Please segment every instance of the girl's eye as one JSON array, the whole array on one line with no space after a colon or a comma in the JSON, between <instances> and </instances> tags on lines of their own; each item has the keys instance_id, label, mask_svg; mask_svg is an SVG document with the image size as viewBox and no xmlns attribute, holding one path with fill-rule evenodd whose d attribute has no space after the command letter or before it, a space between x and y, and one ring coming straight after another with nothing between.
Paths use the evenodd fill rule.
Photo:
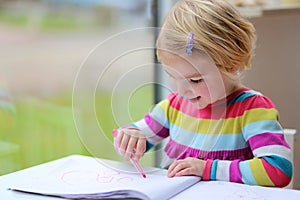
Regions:
<instances>
[{"instance_id":1,"label":"girl's eye","mask_svg":"<svg viewBox=\"0 0 300 200\"><path fill-rule=\"evenodd\" d=\"M190 82L195 83L199 83L203 81L203 79L190 79Z\"/></svg>"}]
</instances>

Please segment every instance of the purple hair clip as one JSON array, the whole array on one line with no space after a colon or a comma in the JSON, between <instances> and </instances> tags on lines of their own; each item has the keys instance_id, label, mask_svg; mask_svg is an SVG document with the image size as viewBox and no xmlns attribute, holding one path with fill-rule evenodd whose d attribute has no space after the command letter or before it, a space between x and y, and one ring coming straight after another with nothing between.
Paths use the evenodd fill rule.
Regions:
<instances>
[{"instance_id":1,"label":"purple hair clip","mask_svg":"<svg viewBox=\"0 0 300 200\"><path fill-rule=\"evenodd\" d=\"M190 32L187 39L186 46L186 54L191 55L192 53L192 51L194 43L194 36L193 32Z\"/></svg>"}]
</instances>

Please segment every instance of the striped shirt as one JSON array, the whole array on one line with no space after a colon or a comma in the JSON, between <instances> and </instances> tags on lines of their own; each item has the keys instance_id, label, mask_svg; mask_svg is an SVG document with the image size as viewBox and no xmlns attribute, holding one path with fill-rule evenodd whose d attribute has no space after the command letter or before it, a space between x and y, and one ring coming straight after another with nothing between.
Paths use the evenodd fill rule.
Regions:
<instances>
[{"instance_id":1,"label":"striped shirt","mask_svg":"<svg viewBox=\"0 0 300 200\"><path fill-rule=\"evenodd\" d=\"M191 104L188 100L175 93L171 93L167 98L155 106L151 113L146 114L144 118L131 125L145 132L147 139L147 149L159 143L165 138L170 137L164 149L166 156L171 160L192 157L199 158L207 161L202 178L205 180L221 180L242 183L252 185L274 186L281 187L285 186L291 181L292 173L291 150L284 138L283 130L278 121L278 112L275 106L268 98L257 92L248 88L243 88L230 95L224 100L210 105L203 109L198 109Z\"/></svg>"}]
</instances>

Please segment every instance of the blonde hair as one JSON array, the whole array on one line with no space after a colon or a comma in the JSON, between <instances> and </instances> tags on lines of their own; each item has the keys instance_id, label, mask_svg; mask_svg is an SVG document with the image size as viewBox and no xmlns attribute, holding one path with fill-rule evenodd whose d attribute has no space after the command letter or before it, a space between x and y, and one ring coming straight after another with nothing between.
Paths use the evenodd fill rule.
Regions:
<instances>
[{"instance_id":1,"label":"blonde hair","mask_svg":"<svg viewBox=\"0 0 300 200\"><path fill-rule=\"evenodd\" d=\"M217 66L223 70L228 71L233 68L239 71L250 68L256 42L256 38L254 26L235 9L231 4L223 0L182 0L177 3L170 11L166 17L157 40L157 55L160 60L162 58L162 54L165 50L178 53L185 52L186 43L188 35L191 31L194 35L194 42L193 51L196 51L208 54L213 60Z\"/></svg>"}]
</instances>

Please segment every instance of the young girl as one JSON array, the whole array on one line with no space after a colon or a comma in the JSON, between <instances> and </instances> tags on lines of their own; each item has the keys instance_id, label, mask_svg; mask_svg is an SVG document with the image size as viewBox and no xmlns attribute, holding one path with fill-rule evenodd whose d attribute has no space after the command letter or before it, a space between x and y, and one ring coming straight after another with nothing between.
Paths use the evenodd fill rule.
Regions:
<instances>
[{"instance_id":1,"label":"young girl","mask_svg":"<svg viewBox=\"0 0 300 200\"><path fill-rule=\"evenodd\" d=\"M178 2L167 15L157 41L157 55L171 81L176 92L169 94L167 98L156 105L151 113L146 114L143 119L126 127L120 128L116 140L120 152L127 161L131 158L138 160L143 156L144 152L168 137L170 137L164 149L169 164L168 177L191 175L202 177L202 180L219 180L256 185L284 187L290 182L292 175L291 153L289 145L285 141L282 128L278 121L278 111L270 99L240 83L240 73L250 66L256 39L253 25L239 14L230 4L220 0L184 0Z\"/></svg>"}]
</instances>

